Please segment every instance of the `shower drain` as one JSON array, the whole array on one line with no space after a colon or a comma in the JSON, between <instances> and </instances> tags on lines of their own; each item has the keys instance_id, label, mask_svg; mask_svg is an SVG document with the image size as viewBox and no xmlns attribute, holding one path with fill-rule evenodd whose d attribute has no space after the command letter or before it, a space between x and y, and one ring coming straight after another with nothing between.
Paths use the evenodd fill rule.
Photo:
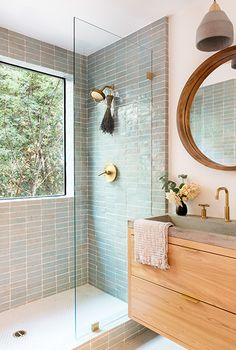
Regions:
<instances>
[{"instance_id":1,"label":"shower drain","mask_svg":"<svg viewBox=\"0 0 236 350\"><path fill-rule=\"evenodd\" d=\"M13 333L13 335L14 337L19 338L23 337L28 333L24 330L19 330Z\"/></svg>"}]
</instances>

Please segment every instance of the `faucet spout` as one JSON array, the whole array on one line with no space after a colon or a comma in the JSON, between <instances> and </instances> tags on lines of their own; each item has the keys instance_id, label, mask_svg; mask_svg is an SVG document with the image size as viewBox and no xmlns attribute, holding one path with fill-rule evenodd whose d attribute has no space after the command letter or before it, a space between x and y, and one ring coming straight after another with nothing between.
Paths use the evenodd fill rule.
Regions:
<instances>
[{"instance_id":1,"label":"faucet spout","mask_svg":"<svg viewBox=\"0 0 236 350\"><path fill-rule=\"evenodd\" d=\"M229 199L229 192L227 188L225 187L220 187L216 190L216 194L215 196L216 200L219 200L219 195L221 191L224 191L225 193L225 222L230 222L230 216Z\"/></svg>"}]
</instances>

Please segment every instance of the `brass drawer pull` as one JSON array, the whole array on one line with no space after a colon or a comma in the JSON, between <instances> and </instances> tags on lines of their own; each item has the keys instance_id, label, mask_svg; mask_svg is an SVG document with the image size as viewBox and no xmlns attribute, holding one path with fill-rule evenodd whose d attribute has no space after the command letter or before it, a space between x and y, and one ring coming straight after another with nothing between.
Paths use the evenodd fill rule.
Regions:
<instances>
[{"instance_id":1,"label":"brass drawer pull","mask_svg":"<svg viewBox=\"0 0 236 350\"><path fill-rule=\"evenodd\" d=\"M186 300L191 302L197 304L200 302L199 300L190 296L182 294L182 297Z\"/></svg>"}]
</instances>

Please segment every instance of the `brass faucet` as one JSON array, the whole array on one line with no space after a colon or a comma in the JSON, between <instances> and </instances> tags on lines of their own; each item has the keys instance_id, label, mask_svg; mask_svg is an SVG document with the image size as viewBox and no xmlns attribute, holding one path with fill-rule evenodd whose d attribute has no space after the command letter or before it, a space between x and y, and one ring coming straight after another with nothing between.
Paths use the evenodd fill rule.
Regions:
<instances>
[{"instance_id":1,"label":"brass faucet","mask_svg":"<svg viewBox=\"0 0 236 350\"><path fill-rule=\"evenodd\" d=\"M219 200L219 195L220 191L225 191L225 222L230 222L230 216L229 199L229 192L227 188L225 187L219 187L216 192L216 197L215 195L216 200Z\"/></svg>"}]
</instances>

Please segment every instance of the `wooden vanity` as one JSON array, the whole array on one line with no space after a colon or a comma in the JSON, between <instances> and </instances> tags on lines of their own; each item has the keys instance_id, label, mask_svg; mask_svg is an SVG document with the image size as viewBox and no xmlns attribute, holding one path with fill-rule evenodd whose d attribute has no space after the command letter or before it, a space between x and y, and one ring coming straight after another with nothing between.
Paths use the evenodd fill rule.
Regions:
<instances>
[{"instance_id":1,"label":"wooden vanity","mask_svg":"<svg viewBox=\"0 0 236 350\"><path fill-rule=\"evenodd\" d=\"M144 265L134 262L134 234L131 222L129 223L128 236L129 258L129 316L143 325L191 350L236 350L236 249L227 248L229 240L226 244L222 243L223 247L192 240L181 238L178 230L172 232L169 238L169 260L170 268L167 272ZM206 240L210 233L204 232ZM236 236L235 238L235 248L236 248Z\"/></svg>"}]
</instances>

